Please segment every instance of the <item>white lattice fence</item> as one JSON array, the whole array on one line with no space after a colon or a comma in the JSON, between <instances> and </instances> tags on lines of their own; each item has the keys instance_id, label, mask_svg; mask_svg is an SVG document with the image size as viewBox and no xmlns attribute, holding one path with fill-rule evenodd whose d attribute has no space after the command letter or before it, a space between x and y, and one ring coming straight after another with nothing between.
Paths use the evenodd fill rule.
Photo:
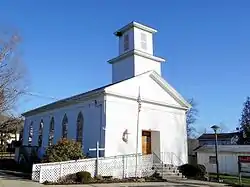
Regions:
<instances>
[{"instance_id":1,"label":"white lattice fence","mask_svg":"<svg viewBox=\"0 0 250 187\"><path fill-rule=\"evenodd\" d=\"M79 160L66 163L60 163L53 165L43 165L41 166L39 182L42 183L45 181L50 181L54 182L61 178L70 174L76 173L80 171L86 171L90 172L92 177L93 177L95 173L96 159L86 159L82 160Z\"/></svg>"},{"instance_id":2,"label":"white lattice fence","mask_svg":"<svg viewBox=\"0 0 250 187\"><path fill-rule=\"evenodd\" d=\"M62 177L81 171L87 171L91 173L92 177L96 174L96 169L97 163L95 158L93 159L86 159L74 161L51 163L37 164L33 165L33 169L32 180L42 183L45 181L50 181L55 182ZM135 177L136 159L136 155L124 155L120 156L100 158L98 162L98 174L102 176L111 176L116 178L120 178ZM152 167L153 163L153 155L137 155L137 176L140 177L152 175L153 173Z\"/></svg>"}]
</instances>

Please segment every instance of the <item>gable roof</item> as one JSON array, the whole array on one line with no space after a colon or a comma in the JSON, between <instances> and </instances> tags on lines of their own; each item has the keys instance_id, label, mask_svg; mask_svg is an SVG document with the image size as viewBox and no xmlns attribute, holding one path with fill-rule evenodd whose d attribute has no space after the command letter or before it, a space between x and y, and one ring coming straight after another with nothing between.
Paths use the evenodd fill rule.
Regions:
<instances>
[{"instance_id":1,"label":"gable roof","mask_svg":"<svg viewBox=\"0 0 250 187\"><path fill-rule=\"evenodd\" d=\"M218 139L230 139L234 137L235 135L239 135L239 134L238 132L235 132L231 133L218 133L217 136ZM211 140L209 139L214 140L215 138L215 134L213 133L205 133L203 134L199 137L196 139L201 140Z\"/></svg>"},{"instance_id":2,"label":"gable roof","mask_svg":"<svg viewBox=\"0 0 250 187\"><path fill-rule=\"evenodd\" d=\"M155 71L151 71L150 73L150 77L158 83L167 93L171 96L183 107L188 109L192 107L181 95L164 79L156 72Z\"/></svg>"},{"instance_id":3,"label":"gable roof","mask_svg":"<svg viewBox=\"0 0 250 187\"><path fill-rule=\"evenodd\" d=\"M34 109L26 112L21 115L25 117L39 113L44 112L48 110L52 110L58 108L58 107L62 107L67 106L71 104L76 103L85 99L91 96L97 95L103 92L106 87L111 85L113 84L109 84L95 89L90 91L79 94L63 99L48 104Z\"/></svg>"},{"instance_id":4,"label":"gable roof","mask_svg":"<svg viewBox=\"0 0 250 187\"><path fill-rule=\"evenodd\" d=\"M66 106L77 103L79 102L96 96L105 93L105 88L109 87L134 78L139 76L146 75L150 76L154 81L155 81L168 93L183 107L187 109L189 109L191 106L175 89L162 78L159 74L154 71L149 71L130 78L114 83L108 84L104 86L97 88L93 90L70 97L51 103L34 109L26 112L22 114L22 115L26 117L32 115L34 115L38 113L44 112L48 110L52 110L57 108Z\"/></svg>"},{"instance_id":5,"label":"gable roof","mask_svg":"<svg viewBox=\"0 0 250 187\"><path fill-rule=\"evenodd\" d=\"M26 117L32 115L34 115L38 113L44 112L48 110L52 110L57 108L67 106L87 99L87 98L96 96L105 92L104 90L108 87L119 83L122 82L122 81L119 81L119 82L108 84L92 90L82 93L56 101L45 105L34 109L23 113L22 116ZM132 79L133 77L123 80L124 81L125 81L129 79Z\"/></svg>"},{"instance_id":6,"label":"gable roof","mask_svg":"<svg viewBox=\"0 0 250 187\"><path fill-rule=\"evenodd\" d=\"M221 152L226 152L243 153L250 153L250 145L218 145L218 151ZM197 146L196 150L193 151L198 152L211 152L209 153L213 152L214 154L215 150L215 146L213 145L206 145L198 147Z\"/></svg>"}]
</instances>

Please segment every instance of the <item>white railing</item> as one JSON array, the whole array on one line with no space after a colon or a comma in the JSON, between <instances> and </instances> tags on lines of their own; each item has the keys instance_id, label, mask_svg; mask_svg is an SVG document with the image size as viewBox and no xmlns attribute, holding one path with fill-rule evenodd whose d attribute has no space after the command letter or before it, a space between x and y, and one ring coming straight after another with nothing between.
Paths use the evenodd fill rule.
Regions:
<instances>
[{"instance_id":1,"label":"white railing","mask_svg":"<svg viewBox=\"0 0 250 187\"><path fill-rule=\"evenodd\" d=\"M178 157L175 153L171 152L161 152L160 155L157 156L162 160L163 163L168 165L179 166L185 164L182 160L182 159Z\"/></svg>"},{"instance_id":2,"label":"white railing","mask_svg":"<svg viewBox=\"0 0 250 187\"><path fill-rule=\"evenodd\" d=\"M61 178L66 176L70 174L76 173L80 171L87 171L91 173L92 177L96 175L107 176L111 176L115 178L122 178L135 177L135 173L137 177L143 177L152 175L155 172L152 170L153 162L153 154L146 155L138 154L137 159L138 159L137 172L135 172L136 167L136 154L131 155L126 155L110 157L100 158L98 160L98 169L97 166L97 162L96 158L78 160L62 162L35 164L33 165L32 174L32 180L42 183L46 181L56 182Z\"/></svg>"}]
</instances>

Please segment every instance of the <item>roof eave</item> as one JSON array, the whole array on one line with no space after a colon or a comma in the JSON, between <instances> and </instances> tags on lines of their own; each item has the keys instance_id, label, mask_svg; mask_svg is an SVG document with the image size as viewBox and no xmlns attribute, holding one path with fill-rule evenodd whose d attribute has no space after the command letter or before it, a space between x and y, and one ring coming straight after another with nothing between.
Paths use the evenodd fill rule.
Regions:
<instances>
[{"instance_id":1,"label":"roof eave","mask_svg":"<svg viewBox=\"0 0 250 187\"><path fill-rule=\"evenodd\" d=\"M150 54L146 53L145 52L134 49L135 50L131 50L119 56L114 58L107 61L109 64L113 64L119 61L132 55L136 55L147 58L148 59L156 61L160 63L166 62L167 61L163 58L154 56Z\"/></svg>"},{"instance_id":2,"label":"roof eave","mask_svg":"<svg viewBox=\"0 0 250 187\"><path fill-rule=\"evenodd\" d=\"M70 98L63 99L50 104L45 105L29 111L25 112L21 114L22 116L26 117L40 113L55 109L59 107L61 107L59 108L67 106L77 103L87 100L88 100L92 97L97 97L95 96L100 95L106 92L104 91L106 90L102 89L98 91L94 91L89 93L85 93L70 97ZM79 98L76 97L79 96Z\"/></svg>"},{"instance_id":3,"label":"roof eave","mask_svg":"<svg viewBox=\"0 0 250 187\"><path fill-rule=\"evenodd\" d=\"M166 89L168 89L171 95L182 107L186 108L186 110L188 110L192 107L178 92L169 84L163 79L162 78L159 74L154 71L153 70L151 75L152 77L156 81Z\"/></svg>"},{"instance_id":4,"label":"roof eave","mask_svg":"<svg viewBox=\"0 0 250 187\"><path fill-rule=\"evenodd\" d=\"M131 28L134 27L138 28L151 33L156 33L157 31L157 30L145 25L141 24L137 22L134 22L134 21L126 25L120 29L115 32L114 31L114 35L119 37L120 36L125 32Z\"/></svg>"}]
</instances>

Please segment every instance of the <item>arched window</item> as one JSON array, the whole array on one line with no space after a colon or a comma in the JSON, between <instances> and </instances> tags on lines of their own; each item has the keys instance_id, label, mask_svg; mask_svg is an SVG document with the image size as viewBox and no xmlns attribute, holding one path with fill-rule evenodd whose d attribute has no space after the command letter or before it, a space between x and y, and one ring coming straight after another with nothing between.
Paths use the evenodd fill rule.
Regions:
<instances>
[{"instance_id":1,"label":"arched window","mask_svg":"<svg viewBox=\"0 0 250 187\"><path fill-rule=\"evenodd\" d=\"M29 126L28 135L28 145L30 146L32 144L33 134L33 122L31 122Z\"/></svg>"},{"instance_id":2,"label":"arched window","mask_svg":"<svg viewBox=\"0 0 250 187\"><path fill-rule=\"evenodd\" d=\"M54 137L54 117L52 117L50 122L49 133L49 137L48 144L50 147L53 143Z\"/></svg>"},{"instance_id":3,"label":"arched window","mask_svg":"<svg viewBox=\"0 0 250 187\"><path fill-rule=\"evenodd\" d=\"M82 144L83 140L83 125L84 121L83 116L81 111L78 115L77 119L77 123L76 136L76 141Z\"/></svg>"},{"instance_id":4,"label":"arched window","mask_svg":"<svg viewBox=\"0 0 250 187\"><path fill-rule=\"evenodd\" d=\"M43 134L43 129L44 123L42 119L40 122L39 129L39 130L38 134L39 132L38 137L38 147L41 147L42 146Z\"/></svg>"},{"instance_id":5,"label":"arched window","mask_svg":"<svg viewBox=\"0 0 250 187\"><path fill-rule=\"evenodd\" d=\"M62 138L67 138L68 130L68 119L66 114L65 113L62 123Z\"/></svg>"}]
</instances>

